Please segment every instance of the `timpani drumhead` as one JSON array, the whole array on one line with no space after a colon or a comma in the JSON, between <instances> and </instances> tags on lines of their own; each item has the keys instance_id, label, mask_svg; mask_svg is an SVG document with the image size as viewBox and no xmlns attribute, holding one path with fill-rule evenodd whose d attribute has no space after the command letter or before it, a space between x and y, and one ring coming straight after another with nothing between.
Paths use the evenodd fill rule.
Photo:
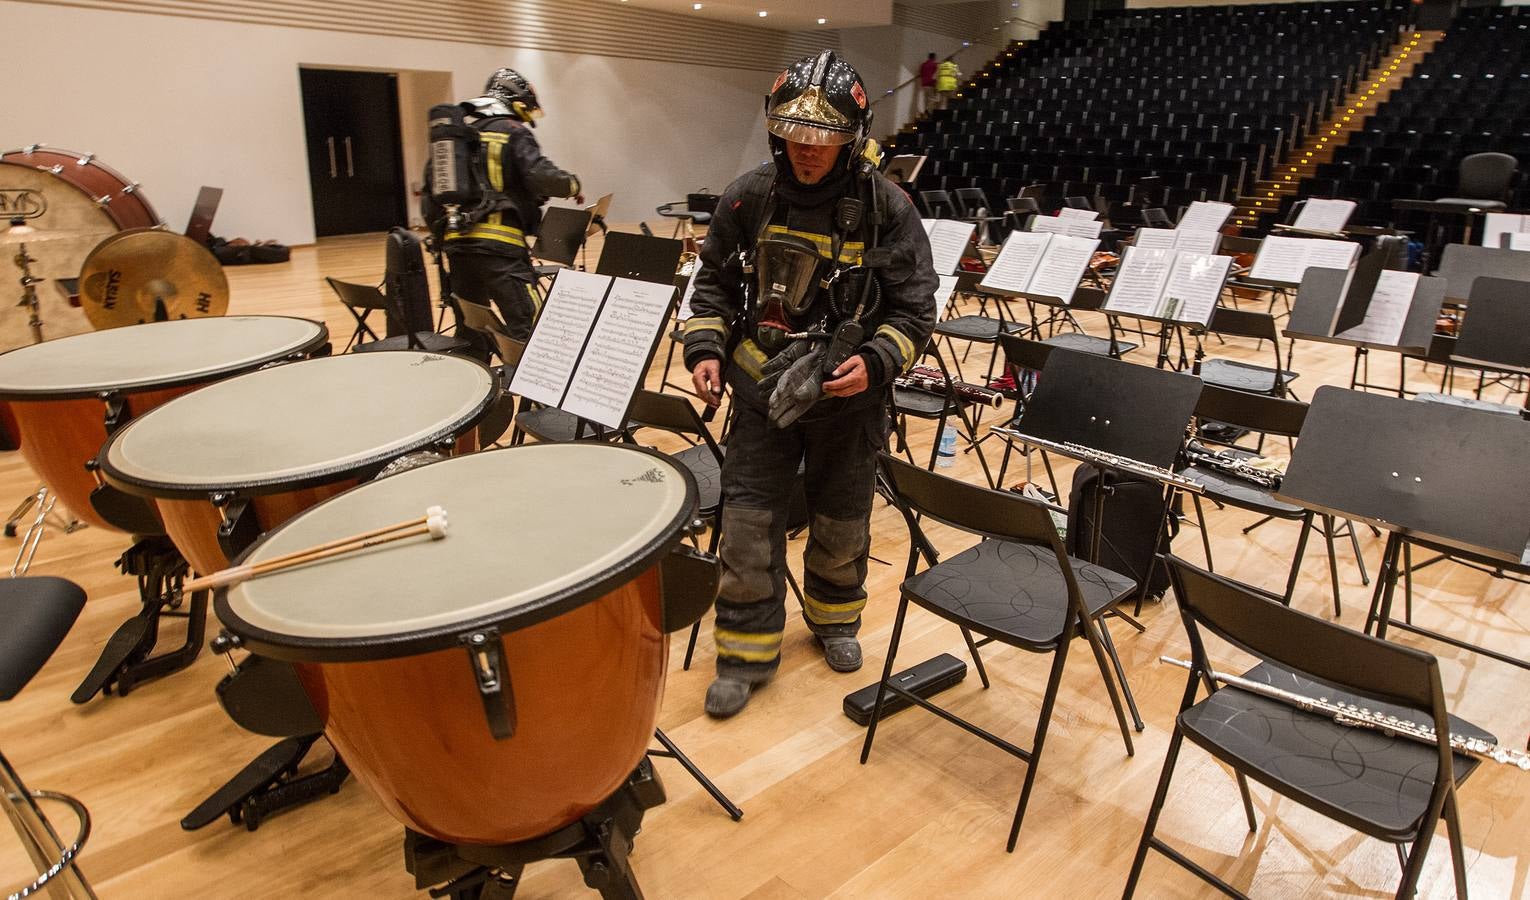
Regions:
<instances>
[{"instance_id":1,"label":"timpani drumhead","mask_svg":"<svg viewBox=\"0 0 1530 900\"><path fill-rule=\"evenodd\" d=\"M257 366L295 352L311 349L328 335L324 325L305 319L269 316L246 316L165 321L68 336L0 354L0 399L59 399L89 397L108 391L129 391L193 383Z\"/></svg>"},{"instance_id":2,"label":"timpani drumhead","mask_svg":"<svg viewBox=\"0 0 1530 900\"><path fill-rule=\"evenodd\" d=\"M218 616L254 650L273 657L315 662L384 659L456 646L459 633L493 625L505 633L543 621L598 597L650 567L674 545L695 511L696 487L689 473L666 457L639 447L588 442L530 445L463 456L360 486L310 509L268 534L241 561L248 564L420 516L433 504L446 508L450 525L443 540L408 539L282 571L238 584L216 598Z\"/></svg>"},{"instance_id":3,"label":"timpani drumhead","mask_svg":"<svg viewBox=\"0 0 1530 900\"><path fill-rule=\"evenodd\" d=\"M456 437L484 414L497 395L497 380L489 369L470 359L416 351L396 351L322 358L270 368L221 381L171 401L137 418L116 434L101 457L103 473L115 487L159 497L206 497L210 491L230 490L254 494L295 489L321 483L391 461L403 453Z\"/></svg>"}]
</instances>

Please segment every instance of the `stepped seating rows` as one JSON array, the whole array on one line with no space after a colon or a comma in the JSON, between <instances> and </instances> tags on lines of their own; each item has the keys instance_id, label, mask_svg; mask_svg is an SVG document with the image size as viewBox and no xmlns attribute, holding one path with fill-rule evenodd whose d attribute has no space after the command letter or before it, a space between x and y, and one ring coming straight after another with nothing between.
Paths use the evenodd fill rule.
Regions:
<instances>
[{"instance_id":1,"label":"stepped seating rows","mask_svg":"<svg viewBox=\"0 0 1530 900\"><path fill-rule=\"evenodd\" d=\"M1455 194L1458 164L1463 156L1486 151L1505 152L1518 158L1522 170L1530 170L1530 10L1521 7L1463 8L1442 40L1413 73L1412 77L1367 119L1364 128L1351 134L1347 143L1335 150L1333 161L1317 166L1312 176L1303 179L1295 197L1339 197L1359 202L1352 223L1372 225L1391 224L1415 231L1427 226L1425 214L1393 211L1391 203L1399 199L1434 199ZM1510 208L1530 208L1530 179L1520 178Z\"/></svg>"},{"instance_id":2,"label":"stepped seating rows","mask_svg":"<svg viewBox=\"0 0 1530 900\"><path fill-rule=\"evenodd\" d=\"M891 141L893 152L928 155L916 190L979 187L996 197L1013 196L1026 186L1048 206L1077 194L1116 204L1145 198L1180 206L1196 199L1231 200L1250 187L1321 122L1392 45L1409 12L1400 0L1112 11L1083 22L1053 23L1037 40L1012 47L949 103Z\"/></svg>"}]
</instances>

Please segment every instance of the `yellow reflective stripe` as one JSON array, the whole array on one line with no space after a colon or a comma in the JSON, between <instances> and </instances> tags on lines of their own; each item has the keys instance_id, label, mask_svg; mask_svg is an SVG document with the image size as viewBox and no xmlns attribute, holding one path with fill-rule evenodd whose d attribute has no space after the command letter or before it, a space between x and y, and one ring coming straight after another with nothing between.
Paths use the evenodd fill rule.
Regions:
<instances>
[{"instance_id":1,"label":"yellow reflective stripe","mask_svg":"<svg viewBox=\"0 0 1530 900\"><path fill-rule=\"evenodd\" d=\"M912 341L904 334L891 326L883 324L877 329L876 335L886 337L894 343L902 357L902 371L906 372L913 366L915 353Z\"/></svg>"},{"instance_id":2,"label":"yellow reflective stripe","mask_svg":"<svg viewBox=\"0 0 1530 900\"><path fill-rule=\"evenodd\" d=\"M684 333L688 336L693 333L704 331L715 331L722 335L725 341L728 333L725 321L720 317L697 317L693 316L684 323Z\"/></svg>"},{"instance_id":3,"label":"yellow reflective stripe","mask_svg":"<svg viewBox=\"0 0 1530 900\"><path fill-rule=\"evenodd\" d=\"M508 141L508 135L495 132L482 132L481 137L487 146L487 163L489 182L493 190L502 192L504 188L504 178L502 152ZM504 222L503 211L495 211L486 217L485 224L502 226ZM523 239L519 246L525 246Z\"/></svg>"},{"instance_id":4,"label":"yellow reflective stripe","mask_svg":"<svg viewBox=\"0 0 1530 900\"><path fill-rule=\"evenodd\" d=\"M789 229L785 226L771 224L766 229L767 235L788 235L802 238L812 242L823 257L828 258L832 250L832 238L826 235ZM862 257L864 242L846 241L841 246L839 261L848 264L860 264Z\"/></svg>"},{"instance_id":5,"label":"yellow reflective stripe","mask_svg":"<svg viewBox=\"0 0 1530 900\"><path fill-rule=\"evenodd\" d=\"M738 632L715 627L714 634L717 655L749 662L771 662L778 658L782 640L782 633L769 633L765 634Z\"/></svg>"},{"instance_id":6,"label":"yellow reflective stripe","mask_svg":"<svg viewBox=\"0 0 1530 900\"><path fill-rule=\"evenodd\" d=\"M516 227L485 222L476 224L464 232L454 232L447 235L446 240L478 239L498 241L520 247L526 247L524 232Z\"/></svg>"},{"instance_id":7,"label":"yellow reflective stripe","mask_svg":"<svg viewBox=\"0 0 1530 900\"><path fill-rule=\"evenodd\" d=\"M767 359L765 355L751 339L746 339L739 342L732 355L732 361L753 381L759 381L763 374L763 367Z\"/></svg>"},{"instance_id":8,"label":"yellow reflective stripe","mask_svg":"<svg viewBox=\"0 0 1530 900\"><path fill-rule=\"evenodd\" d=\"M825 603L807 595L804 599L804 613L810 622L822 625L851 623L858 618L866 603L865 598L842 603Z\"/></svg>"}]
</instances>

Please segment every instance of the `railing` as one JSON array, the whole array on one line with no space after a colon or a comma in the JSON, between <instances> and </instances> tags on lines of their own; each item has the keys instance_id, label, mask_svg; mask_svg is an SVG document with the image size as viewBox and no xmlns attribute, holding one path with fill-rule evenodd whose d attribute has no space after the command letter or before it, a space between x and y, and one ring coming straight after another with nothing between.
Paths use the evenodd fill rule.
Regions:
<instances>
[{"instance_id":1,"label":"railing","mask_svg":"<svg viewBox=\"0 0 1530 900\"><path fill-rule=\"evenodd\" d=\"M871 101L871 108L875 110L877 105L889 99L902 95L905 90L918 85L920 77L916 74L889 89L881 96ZM991 32L998 32L1012 25L1021 25L1035 28L1039 32L1045 29L1048 25L1017 17L1012 17L1004 20L990 29ZM958 60L959 67L964 61L957 58L968 51L981 48L981 38L963 39L961 48L946 56L941 61ZM1003 47L1008 42L1001 38L996 46ZM977 68L980 63L971 68Z\"/></svg>"}]
</instances>

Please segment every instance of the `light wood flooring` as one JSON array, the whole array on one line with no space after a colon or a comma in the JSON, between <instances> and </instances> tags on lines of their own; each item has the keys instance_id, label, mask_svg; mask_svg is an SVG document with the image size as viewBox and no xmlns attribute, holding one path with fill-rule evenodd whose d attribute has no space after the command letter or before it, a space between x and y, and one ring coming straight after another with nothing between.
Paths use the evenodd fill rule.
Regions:
<instances>
[{"instance_id":1,"label":"light wood flooring","mask_svg":"<svg viewBox=\"0 0 1530 900\"><path fill-rule=\"evenodd\" d=\"M1112 629L1147 726L1128 759L1090 654L1072 653L1019 847L1006 855L1003 843L1025 769L1019 762L917 709L884 723L868 766L857 762L864 731L841 714L842 696L873 681L883 662L907 549L903 520L879 501L873 520L873 562L863 632L867 667L851 676L828 671L793 608L779 675L735 720L713 722L700 711L713 660L706 630L692 671L680 671L683 635L676 635L660 725L747 813L734 824L674 762L657 761L670 801L648 814L632 862L649 898L1116 897L1123 887L1184 684L1184 672L1155 662L1160 654L1188 655L1182 627L1169 600L1145 609L1143 635L1115 622ZM417 897L401 860L401 829L354 780L337 795L275 817L252 834L223 820L194 834L179 828L180 817L271 742L232 725L215 702L213 688L227 666L207 652L191 668L121 696L73 706L68 697L116 626L137 608L136 590L111 564L126 542L120 534L92 529L47 536L32 572L67 576L87 589L90 603L58 653L21 696L0 708L0 746L30 785L74 793L90 807L95 825L81 865L103 898ZM1391 897L1400 874L1393 848L1352 833L1255 787L1260 829L1249 834L1230 773L1187 745L1159 834L1236 885L1260 897ZM324 275L375 283L382 268L382 239L370 235L297 248L289 264L230 269L234 312L297 315L326 320L338 347L350 332L349 317L322 282ZM1489 764L1466 785L1460 798L1471 892L1487 898L1526 897L1530 863L1530 775ZM1449 564L1421 573L1417 616L1423 622L1526 655L1525 588ZM1530 728L1530 673L1434 644L1419 643L1441 657L1451 709L1521 747ZM984 655L995 685L985 692L974 673L938 700L1022 745L1030 741L1050 659L993 646ZM1282 585L1296 538L1294 525L1275 522L1243 536L1254 516L1224 509L1208 515L1218 571L1275 589ZM1349 351L1304 342L1296 348L1297 392L1308 399L1318 384L1349 384ZM898 659L907 665L945 651L965 658L957 629L915 609ZM589 897L573 862L533 866L519 897ZM1321 540L1308 548L1295 606L1328 618L1334 616ZM1154 855L1146 865L1142 897L1208 896L1203 884ZM1346 543L1338 559L1346 625L1361 627L1369 596ZM1428 858L1420 896L1450 897L1452 886L1443 826ZM0 501L8 505L32 490L36 481L19 454L0 456ZM0 836L0 882L19 884L25 864L8 832ZM1270 347L1211 341L1209 353L1265 362ZM1193 525L1175 541L1178 554L1203 561ZM1361 530L1366 563L1373 573L1383 543ZM981 480L973 455L961 454L954 475ZM918 423L911 437L918 453L928 453L932 428ZM1372 376L1393 377L1396 358L1382 354ZM971 542L936 529L942 550ZM987 358L975 349L965 367L981 372ZM1417 386L1439 377L1410 366ZM1084 327L1101 334L1104 322L1086 313ZM1236 671L1241 660L1224 653L1223 666ZM1151 365L1151 348L1129 358ZM802 539L790 547L799 572ZM16 540L0 541L8 562Z\"/></svg>"}]
</instances>

